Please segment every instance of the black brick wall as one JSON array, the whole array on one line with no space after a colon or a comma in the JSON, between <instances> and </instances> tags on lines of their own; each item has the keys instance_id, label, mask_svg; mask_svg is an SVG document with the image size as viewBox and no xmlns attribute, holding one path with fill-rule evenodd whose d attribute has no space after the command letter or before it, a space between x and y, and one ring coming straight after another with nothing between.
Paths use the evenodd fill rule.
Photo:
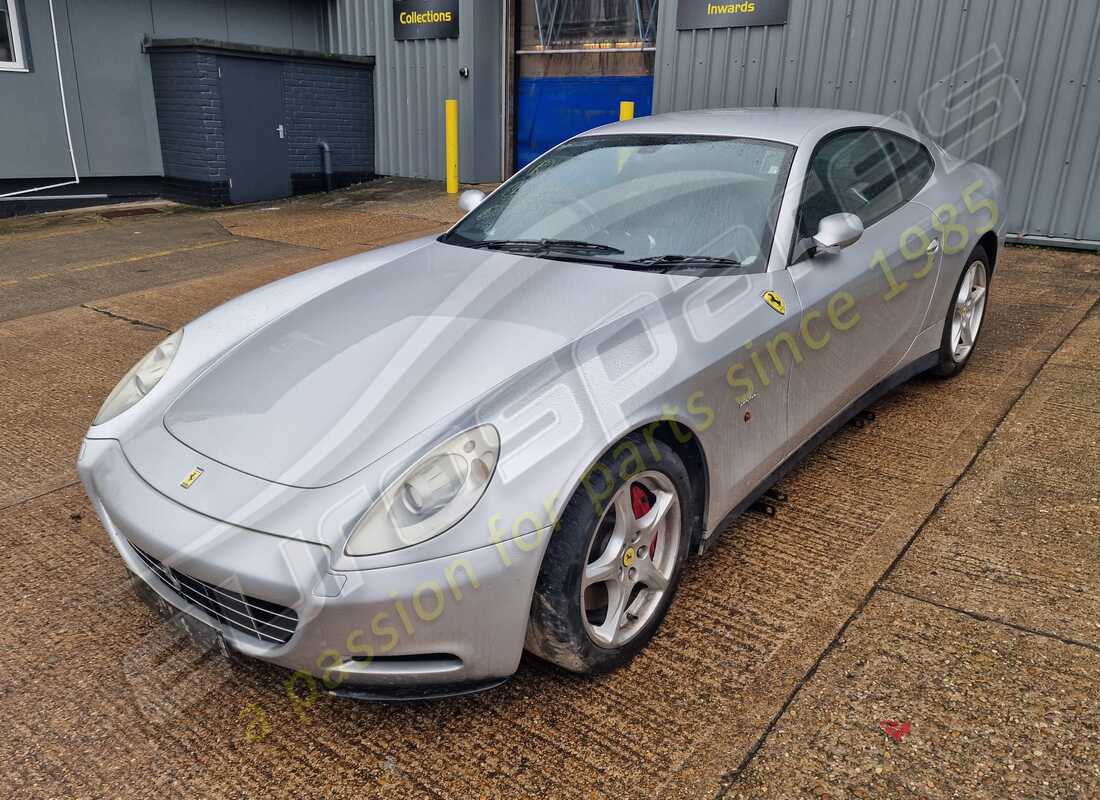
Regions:
<instances>
[{"instance_id":1,"label":"black brick wall","mask_svg":"<svg viewBox=\"0 0 1100 800\"><path fill-rule=\"evenodd\" d=\"M296 194L326 189L320 141L326 141L331 149L334 186L344 186L374 177L374 104L373 69L366 67L310 62L283 61L283 97L292 193ZM163 193L169 198L204 205L222 205L230 202L228 181L232 170L226 160L217 55L201 51L151 51L150 59L165 176Z\"/></svg>"},{"instance_id":2,"label":"black brick wall","mask_svg":"<svg viewBox=\"0 0 1100 800\"><path fill-rule=\"evenodd\" d=\"M331 149L332 163L336 187L363 181L374 176L374 116L373 73L372 69L340 65L286 62L284 69L284 97L292 186L295 193L325 189L320 141L325 141Z\"/></svg>"},{"instance_id":3,"label":"black brick wall","mask_svg":"<svg viewBox=\"0 0 1100 800\"><path fill-rule=\"evenodd\" d=\"M228 204L229 200L228 178L222 123L220 89L216 60L213 54L198 52L150 53L150 60L165 177L165 194L175 199L206 205Z\"/></svg>"}]
</instances>

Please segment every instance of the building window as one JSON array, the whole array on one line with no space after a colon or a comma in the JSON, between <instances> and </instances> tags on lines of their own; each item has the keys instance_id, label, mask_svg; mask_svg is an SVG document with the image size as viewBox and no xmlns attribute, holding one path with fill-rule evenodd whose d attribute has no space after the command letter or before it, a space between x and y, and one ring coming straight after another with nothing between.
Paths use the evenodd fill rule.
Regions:
<instances>
[{"instance_id":1,"label":"building window","mask_svg":"<svg viewBox=\"0 0 1100 800\"><path fill-rule=\"evenodd\" d=\"M25 59L16 4L16 0L0 0L0 70L25 70Z\"/></svg>"},{"instance_id":2,"label":"building window","mask_svg":"<svg viewBox=\"0 0 1100 800\"><path fill-rule=\"evenodd\" d=\"M570 3L557 0L522 0L520 7L520 25L519 38L522 52L575 52L579 50L653 49L656 43L657 0L576 0Z\"/></svg>"}]
</instances>

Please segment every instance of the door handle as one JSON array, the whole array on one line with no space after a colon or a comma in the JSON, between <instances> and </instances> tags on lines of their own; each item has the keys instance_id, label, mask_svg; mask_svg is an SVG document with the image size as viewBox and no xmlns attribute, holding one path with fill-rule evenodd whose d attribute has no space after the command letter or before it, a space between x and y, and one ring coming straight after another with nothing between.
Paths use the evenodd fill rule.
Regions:
<instances>
[{"instance_id":1,"label":"door handle","mask_svg":"<svg viewBox=\"0 0 1100 800\"><path fill-rule=\"evenodd\" d=\"M285 129L283 124L279 124L275 126L275 131L280 139L285 139Z\"/></svg>"},{"instance_id":2,"label":"door handle","mask_svg":"<svg viewBox=\"0 0 1100 800\"><path fill-rule=\"evenodd\" d=\"M934 254L938 251L940 247L940 243L938 239L933 239L926 248L926 253L930 254Z\"/></svg>"}]
</instances>

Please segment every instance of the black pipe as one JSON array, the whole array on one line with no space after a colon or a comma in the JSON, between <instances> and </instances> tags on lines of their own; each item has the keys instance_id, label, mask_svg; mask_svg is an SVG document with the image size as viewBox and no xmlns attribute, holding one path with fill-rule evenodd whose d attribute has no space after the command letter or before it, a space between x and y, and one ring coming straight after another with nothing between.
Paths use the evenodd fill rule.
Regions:
<instances>
[{"instance_id":1,"label":"black pipe","mask_svg":"<svg viewBox=\"0 0 1100 800\"><path fill-rule=\"evenodd\" d=\"M331 149L327 142L322 140L317 143L321 150L322 162L326 191L331 191L334 187L334 177L332 168Z\"/></svg>"}]
</instances>

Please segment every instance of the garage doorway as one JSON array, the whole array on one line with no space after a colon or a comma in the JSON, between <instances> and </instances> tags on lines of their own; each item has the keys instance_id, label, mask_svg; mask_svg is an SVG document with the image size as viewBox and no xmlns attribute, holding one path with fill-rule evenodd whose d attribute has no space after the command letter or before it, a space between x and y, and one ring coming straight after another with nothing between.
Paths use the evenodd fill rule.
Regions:
<instances>
[{"instance_id":1,"label":"garage doorway","mask_svg":"<svg viewBox=\"0 0 1100 800\"><path fill-rule=\"evenodd\" d=\"M515 167L521 168L547 150L574 135L618 119L620 100L634 101L636 117L651 114L658 0L517 0L515 111Z\"/></svg>"}]
</instances>

